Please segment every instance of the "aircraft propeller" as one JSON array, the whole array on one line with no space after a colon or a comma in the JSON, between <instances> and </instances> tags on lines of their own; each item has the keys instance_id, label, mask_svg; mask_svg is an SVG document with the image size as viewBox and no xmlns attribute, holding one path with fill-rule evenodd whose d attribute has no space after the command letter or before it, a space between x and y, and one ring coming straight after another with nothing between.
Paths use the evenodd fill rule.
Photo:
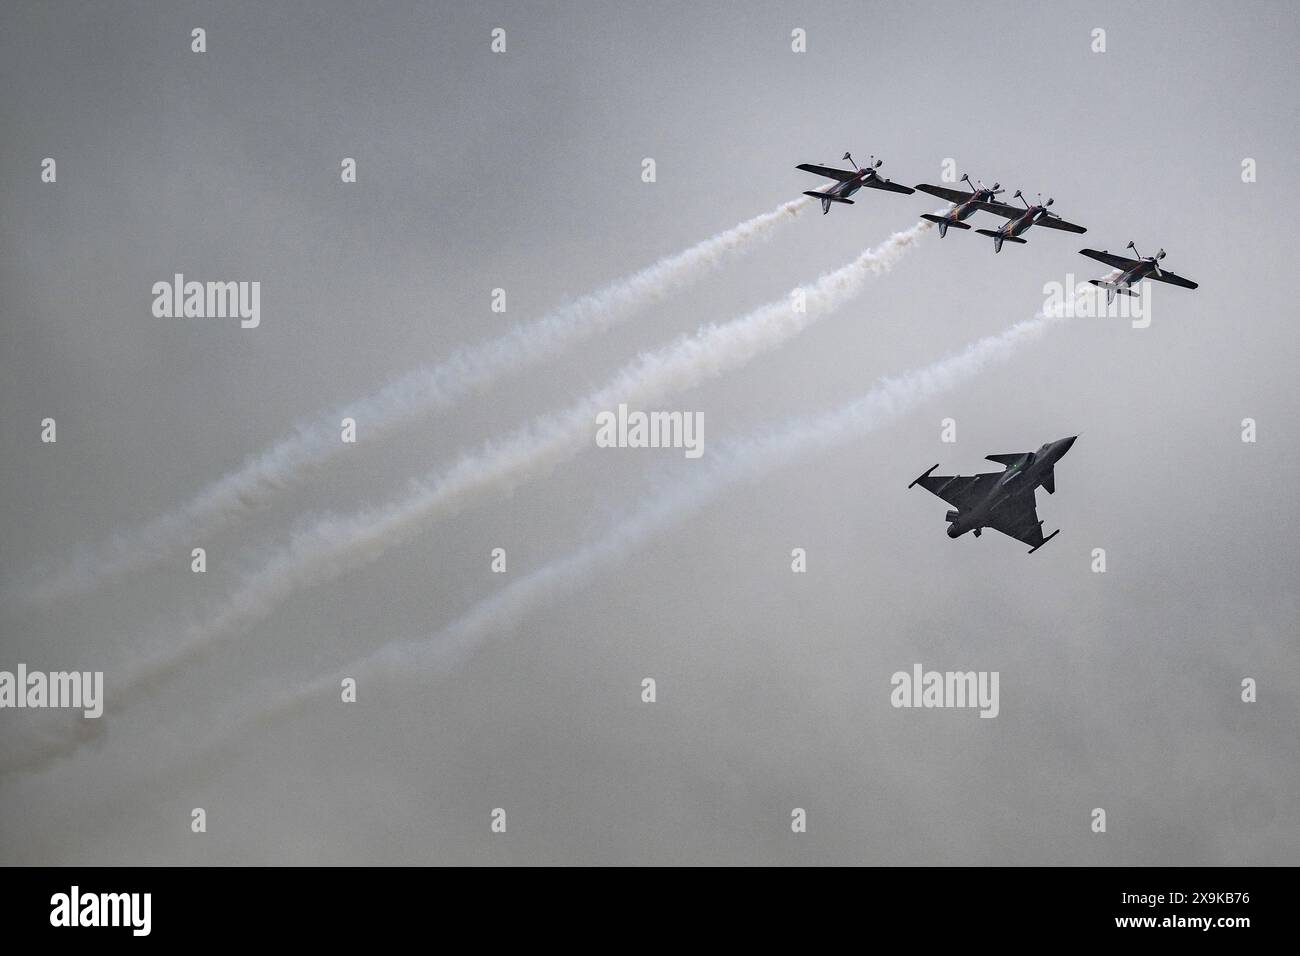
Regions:
<instances>
[{"instance_id":1,"label":"aircraft propeller","mask_svg":"<svg viewBox=\"0 0 1300 956\"><path fill-rule=\"evenodd\" d=\"M1153 271L1157 277L1162 275L1158 262L1166 256L1165 250L1161 248L1156 255L1149 260L1156 264ZM1127 247L1133 250L1140 260L1146 257L1141 256L1134 243L1130 241Z\"/></svg>"},{"instance_id":2,"label":"aircraft propeller","mask_svg":"<svg viewBox=\"0 0 1300 956\"><path fill-rule=\"evenodd\" d=\"M983 184L981 180L976 180L973 184L968 174L963 174L962 178L973 192L982 192L987 193L990 197L998 195L1006 190L1000 189L1000 183L995 182L991 190Z\"/></svg>"}]
</instances>

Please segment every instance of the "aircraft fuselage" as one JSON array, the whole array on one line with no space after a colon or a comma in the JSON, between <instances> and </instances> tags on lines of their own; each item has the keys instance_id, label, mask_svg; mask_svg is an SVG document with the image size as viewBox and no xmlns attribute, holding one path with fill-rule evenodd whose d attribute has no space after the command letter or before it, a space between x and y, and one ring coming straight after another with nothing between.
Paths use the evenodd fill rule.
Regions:
<instances>
[{"instance_id":1,"label":"aircraft fuselage","mask_svg":"<svg viewBox=\"0 0 1300 956\"><path fill-rule=\"evenodd\" d=\"M1126 288L1136 284L1154 272L1157 267L1156 259L1141 259L1136 265L1124 272L1113 281L1114 285Z\"/></svg>"},{"instance_id":2,"label":"aircraft fuselage","mask_svg":"<svg viewBox=\"0 0 1300 956\"><path fill-rule=\"evenodd\" d=\"M978 210L977 203L991 201L995 198L992 190L978 190L968 200L954 205L945 216L952 222L962 222L969 218Z\"/></svg>"},{"instance_id":3,"label":"aircraft fuselage","mask_svg":"<svg viewBox=\"0 0 1300 956\"><path fill-rule=\"evenodd\" d=\"M1018 237L1036 223L1045 211L1045 207L1039 206L1031 206L1018 218L1008 220L998 231L1005 236Z\"/></svg>"},{"instance_id":4,"label":"aircraft fuselage","mask_svg":"<svg viewBox=\"0 0 1300 956\"><path fill-rule=\"evenodd\" d=\"M854 179L839 182L821 191L825 195L835 196L846 199L858 192L866 183L876 175L876 171L872 169L861 170Z\"/></svg>"}]
</instances>

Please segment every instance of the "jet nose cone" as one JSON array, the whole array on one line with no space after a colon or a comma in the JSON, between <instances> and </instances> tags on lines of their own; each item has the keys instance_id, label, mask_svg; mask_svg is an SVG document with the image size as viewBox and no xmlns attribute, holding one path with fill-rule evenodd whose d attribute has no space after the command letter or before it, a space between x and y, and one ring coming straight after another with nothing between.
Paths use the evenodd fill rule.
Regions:
<instances>
[{"instance_id":1,"label":"jet nose cone","mask_svg":"<svg viewBox=\"0 0 1300 956\"><path fill-rule=\"evenodd\" d=\"M1058 445L1062 454L1068 451L1076 441L1078 436L1077 435L1059 440Z\"/></svg>"}]
</instances>

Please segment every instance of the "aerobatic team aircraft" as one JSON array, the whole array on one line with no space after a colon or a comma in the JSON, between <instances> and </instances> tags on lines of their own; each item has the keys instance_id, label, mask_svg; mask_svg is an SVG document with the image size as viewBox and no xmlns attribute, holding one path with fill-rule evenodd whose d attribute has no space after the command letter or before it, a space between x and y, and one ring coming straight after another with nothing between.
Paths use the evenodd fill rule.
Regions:
<instances>
[{"instance_id":1,"label":"aerobatic team aircraft","mask_svg":"<svg viewBox=\"0 0 1300 956\"><path fill-rule=\"evenodd\" d=\"M1050 198L1045 202L1031 205L1024 199L1021 191L1017 190L1013 195L1025 204L1024 210L998 201L976 201L976 208L1007 218L1009 221L997 230L977 229L977 233L994 238L995 252L1000 252L1003 242L1026 243L1020 236L1032 226L1037 225L1077 233L1086 233L1086 228L1066 221L1047 209L1054 201Z\"/></svg>"},{"instance_id":2,"label":"aerobatic team aircraft","mask_svg":"<svg viewBox=\"0 0 1300 956\"><path fill-rule=\"evenodd\" d=\"M1158 263L1167 255L1162 248L1154 257L1142 257L1137 251L1134 243L1130 241L1125 248L1132 249L1137 258L1131 259L1102 250L1082 249L1081 254L1121 270L1121 274L1109 280L1089 280L1091 284L1107 289L1107 302L1112 302L1115 292L1131 296L1139 295L1130 288L1145 278L1165 282L1190 289L1197 289L1197 283L1160 268Z\"/></svg>"},{"instance_id":3,"label":"aerobatic team aircraft","mask_svg":"<svg viewBox=\"0 0 1300 956\"><path fill-rule=\"evenodd\" d=\"M983 473L970 476L933 476L935 465L909 484L909 488L918 484L955 507L944 516L949 523L947 535L954 539L971 530L977 538L986 526L1031 545L1031 554L1057 534L1059 529L1045 538L1036 511L1035 489L1041 485L1052 495L1055 491L1054 466L1070 449L1078 436L1074 436L1045 444L1035 452L989 455L986 459L1005 465L1002 473Z\"/></svg>"},{"instance_id":4,"label":"aerobatic team aircraft","mask_svg":"<svg viewBox=\"0 0 1300 956\"><path fill-rule=\"evenodd\" d=\"M967 174L963 174L962 179L970 188L971 192L927 184L918 184L915 189L946 200L955 204L945 215L923 214L921 218L938 224L940 238L946 237L947 228L971 229L963 222L977 211L979 202L992 201L995 196L1005 191L1000 188L1000 183L995 182L992 188L988 188L978 181L978 187L972 183Z\"/></svg>"},{"instance_id":5,"label":"aerobatic team aircraft","mask_svg":"<svg viewBox=\"0 0 1300 956\"><path fill-rule=\"evenodd\" d=\"M848 198L865 186L905 194L912 194L915 190L880 177L876 171L883 162L877 159L865 168L859 168L848 151L842 158L854 164L853 171L812 164L800 164L795 168L838 181L823 191L805 191L804 195L820 199L824 215L828 212L832 201L851 205L854 201Z\"/></svg>"},{"instance_id":6,"label":"aerobatic team aircraft","mask_svg":"<svg viewBox=\"0 0 1300 956\"><path fill-rule=\"evenodd\" d=\"M1055 492L1054 466L1076 442L1075 436L1044 444L1037 451L987 456L990 460L1004 465L1004 471L964 476L934 476L935 465L909 484L909 488L919 484L954 507L946 513L949 537L957 538L971 530L977 538L984 528L991 528L1029 545L1031 555L1060 531L1044 536L1036 510L1036 489L1041 486L1050 494ZM874 159L867 168L859 168L847 151L842 158L853 164L853 171L803 163L795 168L837 181L823 191L807 191L803 194L820 200L825 215L833 202L852 204L851 196L866 186L910 195L918 190L951 202L953 206L944 214L922 214L922 218L938 225L941 239L949 228L971 229L964 221L981 210L1007 219L998 230L976 229L979 234L993 238L995 254L1007 242L1023 244L1022 234L1035 225L1080 234L1088 232L1085 227L1066 221L1050 210L1052 198L1030 205L1019 189L1012 196L1022 202L1022 208L996 200L1003 191L996 181L991 189L963 174L961 178L968 190L925 184L910 189L880 177L876 171L882 162ZM1160 268L1164 250L1151 257L1141 257L1132 241L1127 246L1136 259L1085 248L1079 253L1114 267L1118 273L1105 279L1089 280L1108 291L1108 303L1116 293L1136 295L1132 287L1147 278L1195 290L1199 284Z\"/></svg>"}]
</instances>

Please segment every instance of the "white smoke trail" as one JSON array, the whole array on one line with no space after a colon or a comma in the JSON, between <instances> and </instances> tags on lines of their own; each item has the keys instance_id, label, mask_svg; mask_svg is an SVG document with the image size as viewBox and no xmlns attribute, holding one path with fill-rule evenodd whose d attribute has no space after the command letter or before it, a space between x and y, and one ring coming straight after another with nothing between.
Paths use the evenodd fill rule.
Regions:
<instances>
[{"instance_id":1,"label":"white smoke trail","mask_svg":"<svg viewBox=\"0 0 1300 956\"><path fill-rule=\"evenodd\" d=\"M390 548L407 541L431 521L452 514L487 491L504 490L543 474L592 443L596 415L625 402L634 407L654 403L673 392L694 387L786 342L859 292L870 275L887 272L933 225L924 220L907 230L898 232L844 266L794 290L788 300L775 301L729 323L707 326L627 365L609 384L559 414L547 416L474 454L463 456L444 473L414 483L414 491L404 499L346 516L325 516L247 578L215 616L190 628L178 643L151 659L116 673L101 724L111 715L142 698L178 669L204 655L216 644L268 615L281 601L300 588L318 585L372 562ZM24 758L24 769L67 751L66 743L54 743Z\"/></svg>"},{"instance_id":2,"label":"white smoke trail","mask_svg":"<svg viewBox=\"0 0 1300 956\"><path fill-rule=\"evenodd\" d=\"M215 638L229 634L267 615L277 603L298 589L319 584L376 560L383 552L410 539L430 521L453 514L481 494L495 490L507 491L523 482L542 475L591 444L596 416L624 402L634 407L651 404L731 370L784 343L855 295L870 274L885 272L931 227L926 221L894 235L845 266L795 290L790 300L779 300L726 324L707 326L625 366L607 385L559 413L544 417L473 454L464 455L447 470L415 483L413 492L401 500L348 515L323 517L314 527L295 536L287 547L251 575L215 617L191 630L185 639L154 663L137 671L127 686L143 685L191 658Z\"/></svg>"},{"instance_id":3,"label":"white smoke trail","mask_svg":"<svg viewBox=\"0 0 1300 956\"><path fill-rule=\"evenodd\" d=\"M778 430L734 444L720 454L710 453L714 463L702 474L657 497L602 538L513 582L431 639L391 643L331 674L288 688L258 711L227 722L214 738L228 746L254 729L265 729L338 692L341 680L348 676L373 689L376 681L394 681L414 671L446 670L490 637L509 632L537 607L581 588L592 576L624 560L654 536L670 530L735 483L752 479L795 460L860 438L895 421L928 400L967 383L993 363L1007 360L1066 317L1042 314L972 343L960 352L932 364L880 382L862 397L834 412L791 420Z\"/></svg>"},{"instance_id":4,"label":"white smoke trail","mask_svg":"<svg viewBox=\"0 0 1300 956\"><path fill-rule=\"evenodd\" d=\"M345 414L359 421L368 439L378 439L397 428L448 407L504 377L549 360L575 344L615 326L767 238L813 201L803 196L742 223L595 292L582 297L533 322L521 324L497 339L461 349L439 365L418 369L312 425L305 425L205 488L184 505L80 554L61 569L35 572L5 586L2 601L41 606L75 596L118 579L172 553L177 543L202 538L232 519L255 510L277 492L297 484L338 455L344 447L338 438L337 423Z\"/></svg>"}]
</instances>

